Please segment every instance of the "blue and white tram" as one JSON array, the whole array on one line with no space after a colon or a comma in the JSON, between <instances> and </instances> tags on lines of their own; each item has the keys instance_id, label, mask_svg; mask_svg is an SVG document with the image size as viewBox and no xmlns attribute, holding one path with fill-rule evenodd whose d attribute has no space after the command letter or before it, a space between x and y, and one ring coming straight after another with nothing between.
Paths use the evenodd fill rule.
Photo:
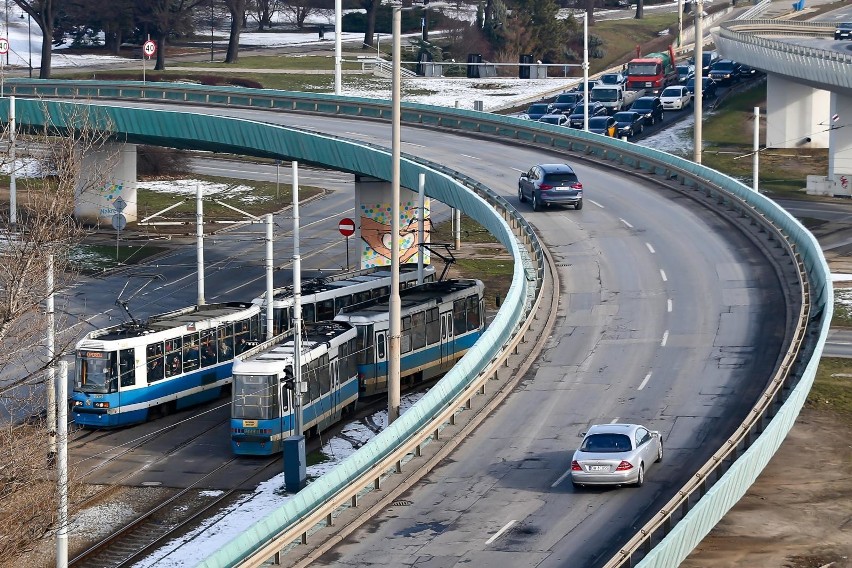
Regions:
<instances>
[{"instance_id":1,"label":"blue and white tram","mask_svg":"<svg viewBox=\"0 0 852 568\"><path fill-rule=\"evenodd\" d=\"M302 321L306 323L333 320L343 307L390 294L392 272L389 267L372 267L304 281L301 287L301 307ZM293 324L293 288L289 286L273 290L273 335L277 336L290 330ZM400 266L400 288L404 289L417 284L417 266L413 264L405 264ZM424 282L435 281L435 268L427 264L424 268ZM265 295L252 300L256 304L265 306L266 300ZM265 329L265 319L261 323Z\"/></svg>"},{"instance_id":2,"label":"blue and white tram","mask_svg":"<svg viewBox=\"0 0 852 568\"><path fill-rule=\"evenodd\" d=\"M283 440L294 434L294 396L293 385L294 343L291 339L243 359L236 359L233 368L233 384L231 431L233 453L239 455L268 455L283 451ZM357 333L353 327L343 322L328 321L305 324L301 349L302 382L308 388L302 395L302 428L306 435L318 433L340 420L343 415L353 412L358 398L358 388L355 355Z\"/></svg>"},{"instance_id":3,"label":"blue and white tram","mask_svg":"<svg viewBox=\"0 0 852 568\"><path fill-rule=\"evenodd\" d=\"M480 280L460 279L428 283L401 290L400 380L403 388L441 375L447 372L479 338L484 330L485 314L483 299L484 285ZM335 317L335 321L345 321L355 326L358 333L358 375L360 397L367 397L386 392L388 368L389 295L345 308Z\"/></svg>"},{"instance_id":4,"label":"blue and white tram","mask_svg":"<svg viewBox=\"0 0 852 568\"><path fill-rule=\"evenodd\" d=\"M77 344L75 379L72 396L72 412L75 423L84 427L101 428L122 426L146 421L153 412L162 414L217 398L228 391L231 381L231 369L234 358L256 344L261 337L260 325L262 316L260 306L240 301L189 307L152 317L145 323L123 324L91 332Z\"/></svg>"}]
</instances>

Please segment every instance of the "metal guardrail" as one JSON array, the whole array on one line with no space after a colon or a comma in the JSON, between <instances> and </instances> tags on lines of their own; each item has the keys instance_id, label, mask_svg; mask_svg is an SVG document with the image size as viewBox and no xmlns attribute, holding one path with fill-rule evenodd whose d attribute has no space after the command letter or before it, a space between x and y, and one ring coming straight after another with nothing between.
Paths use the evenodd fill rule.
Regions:
<instances>
[{"instance_id":1,"label":"metal guardrail","mask_svg":"<svg viewBox=\"0 0 852 568\"><path fill-rule=\"evenodd\" d=\"M787 353L753 413L725 444L667 506L633 537L608 565L673 566L684 558L746 491L790 430L809 390L827 334L833 308L832 288L828 268L817 241L800 223L768 199L726 175L681 158L619 140L555 126L477 112L404 103L401 118L406 123L463 132L561 151L574 152L597 161L609 161L617 168L627 168L680 183L685 189L714 200L735 215L745 216L783 243L785 253L797 266L801 275L801 309ZM69 97L131 98L244 106L389 120L392 112L386 103L365 99L296 93L276 93L220 88L206 94L200 91L207 87L69 82L12 80L9 85L14 94ZM224 566L228 554L211 557L206 566ZM294 520L283 513L276 518L286 526ZM330 494L325 501L335 504L340 501ZM521 226L530 227L521 219L513 220Z\"/></svg>"}]
</instances>

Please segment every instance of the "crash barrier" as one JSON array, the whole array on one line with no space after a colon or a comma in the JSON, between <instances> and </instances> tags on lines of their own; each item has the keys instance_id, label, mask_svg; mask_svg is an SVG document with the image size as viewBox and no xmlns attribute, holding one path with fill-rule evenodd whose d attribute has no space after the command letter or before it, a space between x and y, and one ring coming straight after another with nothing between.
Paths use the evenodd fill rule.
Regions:
<instances>
[{"instance_id":1,"label":"crash barrier","mask_svg":"<svg viewBox=\"0 0 852 568\"><path fill-rule=\"evenodd\" d=\"M746 420L686 485L674 493L675 497L606 564L608 568L624 566L674 566L684 559L752 484L789 432L812 384L830 324L833 307L833 293L829 270L816 239L794 218L770 200L724 174L676 156L622 141L571 129L480 112L407 103L401 106L401 119L404 123L494 138L510 142L575 153L599 163L611 162L612 166L654 176L679 185L683 191L713 200L715 208L756 225L779 244L802 276L796 288L801 297L792 302L802 307L795 317L781 364L774 372L763 395ZM13 80L9 86L17 96L126 98L188 102L206 105L228 105L390 120L393 109L385 102L360 98L242 89L148 84ZM367 452L342 464L333 479L300 492L291 507L286 506L208 558L204 566L233 566L251 557L265 535L282 534L308 515L314 520L342 502L343 480L353 471L365 471L374 464L376 473L390 464ZM394 422L409 435L422 436L409 421ZM447 385L461 382L459 375L478 354L474 354L459 371L450 375ZM521 290L513 279L514 302L520 302ZM393 443L389 434L377 438L376 445ZM410 421L418 422L424 417L417 412ZM273 553L267 547L260 556Z\"/></svg>"}]
</instances>

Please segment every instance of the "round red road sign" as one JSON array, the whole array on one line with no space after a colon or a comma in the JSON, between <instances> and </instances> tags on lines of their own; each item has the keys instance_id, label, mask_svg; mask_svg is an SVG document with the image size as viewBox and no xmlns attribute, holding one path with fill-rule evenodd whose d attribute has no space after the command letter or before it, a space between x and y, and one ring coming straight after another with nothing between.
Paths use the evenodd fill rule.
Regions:
<instances>
[{"instance_id":1,"label":"round red road sign","mask_svg":"<svg viewBox=\"0 0 852 568\"><path fill-rule=\"evenodd\" d=\"M352 219L348 218L343 218L339 223L338 229L340 233L344 236L349 237L355 233L355 223Z\"/></svg>"},{"instance_id":2,"label":"round red road sign","mask_svg":"<svg viewBox=\"0 0 852 568\"><path fill-rule=\"evenodd\" d=\"M154 41L149 40L144 42L143 47L143 51L144 55L150 58L155 54L157 49L156 44Z\"/></svg>"}]
</instances>

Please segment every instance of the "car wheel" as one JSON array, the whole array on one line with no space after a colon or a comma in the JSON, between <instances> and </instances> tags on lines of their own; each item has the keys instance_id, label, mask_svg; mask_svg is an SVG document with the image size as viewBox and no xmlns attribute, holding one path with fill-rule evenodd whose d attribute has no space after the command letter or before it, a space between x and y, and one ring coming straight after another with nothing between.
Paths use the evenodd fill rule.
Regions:
<instances>
[{"instance_id":1,"label":"car wheel","mask_svg":"<svg viewBox=\"0 0 852 568\"><path fill-rule=\"evenodd\" d=\"M638 476L635 485L638 488L643 486L644 482L644 468L643 464L640 463L638 471Z\"/></svg>"},{"instance_id":2,"label":"car wheel","mask_svg":"<svg viewBox=\"0 0 852 568\"><path fill-rule=\"evenodd\" d=\"M526 198L524 195L523 190L519 185L518 190L518 196L519 202L523 203L526 202Z\"/></svg>"},{"instance_id":3,"label":"car wheel","mask_svg":"<svg viewBox=\"0 0 852 568\"><path fill-rule=\"evenodd\" d=\"M581 198L574 206L575 210L581 210L583 207L583 202Z\"/></svg>"},{"instance_id":4,"label":"car wheel","mask_svg":"<svg viewBox=\"0 0 852 568\"><path fill-rule=\"evenodd\" d=\"M655 461L657 463L661 462L663 458L663 453L664 453L662 440L661 442L660 440L660 444L658 449L657 458Z\"/></svg>"},{"instance_id":5,"label":"car wheel","mask_svg":"<svg viewBox=\"0 0 852 568\"><path fill-rule=\"evenodd\" d=\"M537 196L534 191L533 193L532 198L532 207L533 211L539 211L541 207Z\"/></svg>"},{"instance_id":6,"label":"car wheel","mask_svg":"<svg viewBox=\"0 0 852 568\"><path fill-rule=\"evenodd\" d=\"M656 117L652 115L651 118L651 126L655 125L656 123Z\"/></svg>"}]
</instances>

